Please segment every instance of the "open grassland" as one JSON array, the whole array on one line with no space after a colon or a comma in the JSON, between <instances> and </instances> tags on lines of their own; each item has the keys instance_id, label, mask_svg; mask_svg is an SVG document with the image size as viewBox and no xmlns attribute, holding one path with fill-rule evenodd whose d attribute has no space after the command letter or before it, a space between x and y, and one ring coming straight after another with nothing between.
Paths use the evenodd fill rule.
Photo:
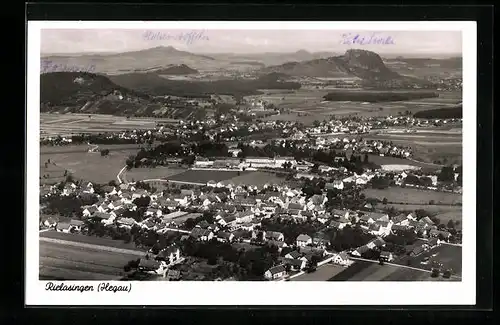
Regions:
<instances>
[{"instance_id":1,"label":"open grassland","mask_svg":"<svg viewBox=\"0 0 500 325\"><path fill-rule=\"evenodd\" d=\"M66 177L64 175L65 169L52 163L47 163L45 166L45 162L41 162L40 167L40 185L52 185L60 182L65 180Z\"/></svg>"},{"instance_id":2,"label":"open grassland","mask_svg":"<svg viewBox=\"0 0 500 325\"><path fill-rule=\"evenodd\" d=\"M121 176L122 180L125 180L129 182L138 181L149 179L161 179L168 178L175 175L186 172L187 170L186 168L174 167L164 167L160 166L155 168L133 168L130 170L124 171Z\"/></svg>"},{"instance_id":3,"label":"open grassland","mask_svg":"<svg viewBox=\"0 0 500 325\"><path fill-rule=\"evenodd\" d=\"M40 279L77 280L117 280L124 276L123 266L131 260L136 260L139 256L130 254L112 253L97 249L93 249L86 247L79 247L75 245L67 245L40 240L40 246L39 275Z\"/></svg>"},{"instance_id":4,"label":"open grassland","mask_svg":"<svg viewBox=\"0 0 500 325\"><path fill-rule=\"evenodd\" d=\"M274 173L255 171L257 172L252 172L239 175L241 176L236 176L225 182L231 182L235 185L243 184L246 185L251 185L260 187L266 184L283 184L285 181L285 177L279 177Z\"/></svg>"},{"instance_id":5,"label":"open grassland","mask_svg":"<svg viewBox=\"0 0 500 325\"><path fill-rule=\"evenodd\" d=\"M409 188L393 187L385 189L378 189L368 188L363 191L367 198L376 198L380 200L387 198L388 202L395 203L424 204L428 204L432 199L437 204L450 205L462 203L462 195L456 193L442 192Z\"/></svg>"},{"instance_id":6,"label":"open grassland","mask_svg":"<svg viewBox=\"0 0 500 325\"><path fill-rule=\"evenodd\" d=\"M329 92L328 89L310 89L303 88L292 93L288 92L277 92L260 96L260 98L274 104L280 108L291 110L292 114L285 114L269 117L266 119L275 120L302 120L304 116L298 116L297 113L306 114L310 114L306 119L318 120L329 119L330 116L354 115L361 116L383 116L392 115L396 116L400 113L408 111L413 113L430 109L456 106L456 104L462 100L462 96L461 92L439 92L439 97L435 98L429 98L407 101L377 103L357 102L344 101L342 102L334 102L324 101L323 97Z\"/></svg>"},{"instance_id":7,"label":"open grassland","mask_svg":"<svg viewBox=\"0 0 500 325\"><path fill-rule=\"evenodd\" d=\"M462 206L452 205L440 205L418 204L397 204L389 203L386 207L393 207L398 210L405 211L414 211L422 209L432 214L437 215L442 214L446 214L446 217L453 220L461 220L462 216ZM378 206L379 207L383 206L380 203Z\"/></svg>"},{"instance_id":8,"label":"open grassland","mask_svg":"<svg viewBox=\"0 0 500 325\"><path fill-rule=\"evenodd\" d=\"M428 162L438 162L442 164L461 164L463 157L463 151L462 142L453 144L443 145L444 142L424 143L421 141L417 141L412 145L413 151L413 155L414 159L421 161Z\"/></svg>"},{"instance_id":9,"label":"open grassland","mask_svg":"<svg viewBox=\"0 0 500 325\"><path fill-rule=\"evenodd\" d=\"M110 151L108 156L101 156L99 152L90 153L86 151L89 146L67 146L63 147L57 147L60 151L42 150L40 155L41 175L45 174L44 163L50 159L50 163L53 163L63 171L66 170L74 177L101 184L106 183L112 180L116 180L116 175L124 165L125 161L127 157L136 153L137 149L119 149L116 147ZM107 149L107 146L102 147ZM51 147L46 149L53 149Z\"/></svg>"},{"instance_id":10,"label":"open grassland","mask_svg":"<svg viewBox=\"0 0 500 325\"><path fill-rule=\"evenodd\" d=\"M232 178L253 172L243 171L225 171L203 170L189 170L182 173L167 177L168 180L182 181L187 182L202 183L206 183L210 181L213 181L217 182L222 181L226 181Z\"/></svg>"}]
</instances>

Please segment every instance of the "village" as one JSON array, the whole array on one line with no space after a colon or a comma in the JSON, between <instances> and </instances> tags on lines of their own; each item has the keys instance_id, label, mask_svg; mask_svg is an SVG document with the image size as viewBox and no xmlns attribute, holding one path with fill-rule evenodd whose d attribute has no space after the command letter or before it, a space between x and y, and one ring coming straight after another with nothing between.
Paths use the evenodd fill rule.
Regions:
<instances>
[{"instance_id":1,"label":"village","mask_svg":"<svg viewBox=\"0 0 500 325\"><path fill-rule=\"evenodd\" d=\"M407 256L417 256L443 243L460 244L462 230L456 230L453 224L442 224L436 219L423 214L405 213L392 209L388 212L375 207L377 202L367 198L362 192L366 187L403 186L408 185L426 189L443 190L439 175L414 175L407 171L364 170L359 175L345 168L301 162L289 157L276 158L254 158L236 159L234 167L243 170L280 170L289 172L298 183L294 186L271 184L258 185L235 184L231 181L212 181L194 184L178 184L164 180L123 183L113 181L104 186L67 178L65 182L41 188L41 229L50 229L64 233L80 233L90 236L109 237L147 248L145 256L126 265L124 269L157 274L163 278L194 279L189 267L179 271L191 256L205 258L212 265L226 265L225 277L232 279L250 277L271 280L285 280L312 272L326 263L348 267L358 258L373 260L382 263L392 263L395 259L407 260ZM225 264L238 262L238 250L242 247L254 249L269 257L261 261L252 261L246 271L239 271ZM193 171L210 169L217 174L217 167L226 170L230 167L225 159L221 162L198 158L193 163ZM434 265L432 270L440 270L450 276L451 271ZM226 251L234 251L235 258ZM455 181L459 175L452 175Z\"/></svg>"}]
</instances>

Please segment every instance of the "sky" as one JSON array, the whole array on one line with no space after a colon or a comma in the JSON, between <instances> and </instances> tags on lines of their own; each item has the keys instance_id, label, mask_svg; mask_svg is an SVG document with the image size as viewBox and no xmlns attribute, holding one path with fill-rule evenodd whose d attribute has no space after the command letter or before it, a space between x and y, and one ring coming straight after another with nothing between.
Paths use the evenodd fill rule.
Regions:
<instances>
[{"instance_id":1,"label":"sky","mask_svg":"<svg viewBox=\"0 0 500 325\"><path fill-rule=\"evenodd\" d=\"M343 31L339 30L159 30L91 29L43 29L41 33L41 53L45 54L58 53L78 53L123 52L132 51L162 46L172 46L177 49L197 53L251 53L274 52L294 52L300 50L315 52L325 51L332 52L343 52L350 48L361 48L383 54L408 54L421 55L444 54L460 55L462 51L462 36L460 31L377 31L373 38L374 31L350 30ZM199 37L193 37L191 41L179 39L179 35L185 35L191 33ZM359 35L356 44L352 45L352 39L355 35ZM383 40L388 44L374 44L379 40ZM363 37L364 41L359 43Z\"/></svg>"}]
</instances>

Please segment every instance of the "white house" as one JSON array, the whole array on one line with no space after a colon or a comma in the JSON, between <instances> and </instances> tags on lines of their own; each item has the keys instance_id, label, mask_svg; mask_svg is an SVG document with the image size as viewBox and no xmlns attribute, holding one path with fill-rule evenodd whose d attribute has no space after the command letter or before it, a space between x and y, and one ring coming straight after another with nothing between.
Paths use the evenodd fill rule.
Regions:
<instances>
[{"instance_id":1,"label":"white house","mask_svg":"<svg viewBox=\"0 0 500 325\"><path fill-rule=\"evenodd\" d=\"M160 253L156 256L161 260L167 260L171 263L166 263L169 264L176 261L180 259L181 254L179 248L174 246L170 246L159 252Z\"/></svg>"},{"instance_id":2,"label":"white house","mask_svg":"<svg viewBox=\"0 0 500 325\"><path fill-rule=\"evenodd\" d=\"M68 223L57 223L56 227L56 231L60 232L69 233L71 229L71 225Z\"/></svg>"},{"instance_id":3,"label":"white house","mask_svg":"<svg viewBox=\"0 0 500 325\"><path fill-rule=\"evenodd\" d=\"M264 273L265 278L269 280L275 280L284 277L286 274L286 269L284 265L280 265L272 267Z\"/></svg>"},{"instance_id":4,"label":"white house","mask_svg":"<svg viewBox=\"0 0 500 325\"><path fill-rule=\"evenodd\" d=\"M350 265L352 262L348 257L348 256L345 252L341 252L339 253L334 255L332 262L339 265L346 266Z\"/></svg>"},{"instance_id":5,"label":"white house","mask_svg":"<svg viewBox=\"0 0 500 325\"><path fill-rule=\"evenodd\" d=\"M305 234L301 234L297 237L296 241L296 245L299 247L303 247L307 246L307 245L312 243L312 239L309 235Z\"/></svg>"},{"instance_id":6,"label":"white house","mask_svg":"<svg viewBox=\"0 0 500 325\"><path fill-rule=\"evenodd\" d=\"M145 216L150 216L161 217L162 215L162 211L161 209L149 208L148 208L145 213Z\"/></svg>"}]
</instances>

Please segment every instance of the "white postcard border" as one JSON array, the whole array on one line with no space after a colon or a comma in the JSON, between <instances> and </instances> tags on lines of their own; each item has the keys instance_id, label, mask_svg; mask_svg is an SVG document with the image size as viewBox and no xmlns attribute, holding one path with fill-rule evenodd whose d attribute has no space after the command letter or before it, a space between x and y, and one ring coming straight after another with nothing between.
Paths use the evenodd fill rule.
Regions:
<instances>
[{"instance_id":1,"label":"white postcard border","mask_svg":"<svg viewBox=\"0 0 500 325\"><path fill-rule=\"evenodd\" d=\"M475 22L442 22L438 21L398 22L203 22L176 22L74 21L28 21L27 85L27 113L26 220L26 237L25 272L26 278L25 305L439 305L474 305L476 300L476 223L476 92L476 62L477 38ZM132 292L93 292L45 291L46 281L39 281L39 244L38 240L39 192L39 128L40 114L39 110L40 88L40 29L95 29L99 28L144 29L147 24L147 30L158 29L276 29L382 30L386 31L397 30L433 30L462 31L463 63L463 165L465 172L463 176L463 212L462 282L456 282L332 282L147 282L132 282ZM65 284L92 285L96 288L99 281L64 281ZM113 285L124 285L130 282L116 281Z\"/></svg>"}]
</instances>

